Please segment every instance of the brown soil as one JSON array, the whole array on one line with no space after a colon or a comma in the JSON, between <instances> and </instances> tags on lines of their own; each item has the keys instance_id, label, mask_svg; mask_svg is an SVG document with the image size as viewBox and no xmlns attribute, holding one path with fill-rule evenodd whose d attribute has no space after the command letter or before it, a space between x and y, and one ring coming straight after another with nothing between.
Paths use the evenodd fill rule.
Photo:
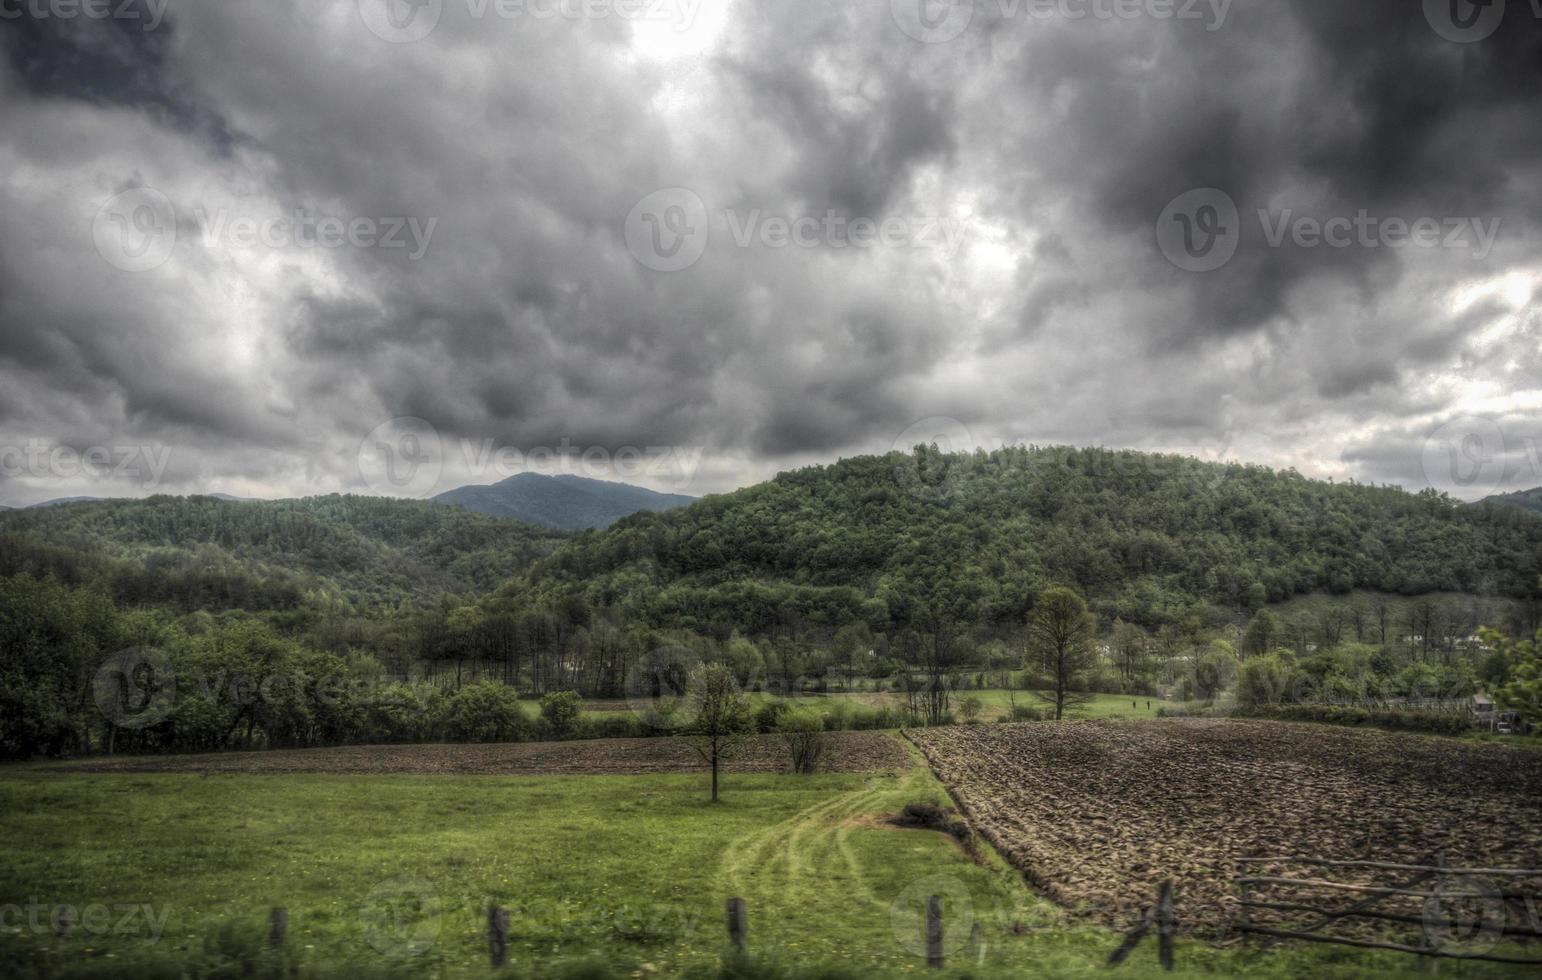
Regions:
<instances>
[{"instance_id":1,"label":"brown soil","mask_svg":"<svg viewBox=\"0 0 1542 980\"><path fill-rule=\"evenodd\" d=\"M531 775L689 773L707 769L700 757L683 739L654 738L476 745L369 746L202 755L158 756L91 760L50 767L54 771L83 772L175 772L279 774L452 774ZM904 745L891 735L875 732L830 733L833 748L828 769L839 772L868 772L907 769L911 764ZM738 757L725 763L725 771L768 773L788 771L786 751L776 736L751 738Z\"/></svg>"}]
</instances>

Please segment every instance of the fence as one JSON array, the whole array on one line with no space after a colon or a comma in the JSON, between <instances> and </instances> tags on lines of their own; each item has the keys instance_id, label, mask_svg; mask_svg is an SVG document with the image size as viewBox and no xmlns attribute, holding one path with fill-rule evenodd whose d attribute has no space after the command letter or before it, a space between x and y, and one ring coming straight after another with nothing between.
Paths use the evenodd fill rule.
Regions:
<instances>
[{"instance_id":1,"label":"fence","mask_svg":"<svg viewBox=\"0 0 1542 980\"><path fill-rule=\"evenodd\" d=\"M1173 970L1173 938L1176 932L1173 914L1173 885L1169 882L1163 884L1156 903L1110 959L1110 965L1123 962L1153 927L1159 932L1159 959L1166 970ZM928 968L941 970L945 965L944 944L945 929L942 896L930 895L926 902L925 929L925 949ZM488 907L487 924L488 959L494 971L506 966L510 949L510 916L507 910L493 904ZM740 898L729 898L726 904L727 945L733 955L745 956L749 949L749 933L746 902ZM269 911L266 944L270 950L282 950L288 940L290 917L287 907L274 907ZM61 938L68 938L73 933L74 921L62 907L53 916L54 932Z\"/></svg>"},{"instance_id":2,"label":"fence","mask_svg":"<svg viewBox=\"0 0 1542 980\"><path fill-rule=\"evenodd\" d=\"M1442 948L1441 939L1430 934L1437 929L1455 929L1470 925L1445 910L1446 901L1477 898L1505 910L1497 924L1487 916L1482 926L1486 937L1496 942L1508 939L1542 939L1537 892L1508 886L1462 891L1441 890L1442 882L1500 879L1512 884L1542 879L1542 870L1455 868L1440 863L1414 864L1291 856L1237 858L1237 866L1308 866L1324 872L1367 872L1396 873L1399 880L1387 886L1276 874L1237 874L1231 881L1239 890L1240 917L1231 924L1239 932L1276 939L1332 944L1418 955L1433 963L1440 957L1542 967L1542 957L1508 956L1480 950ZM1157 935L1159 965L1166 971L1174 970L1174 941L1177 933L1172 880L1161 883L1155 901L1107 959L1110 967L1123 963L1154 930ZM1381 936L1329 934L1322 931L1352 918L1374 923L1421 926L1422 945L1395 942ZM941 896L931 894L926 901L925 944L928 968L943 968L945 926ZM487 909L488 962L496 970L506 965L509 952L510 915L495 903ZM749 953L747 904L739 897L726 900L727 947L738 957ZM267 945L276 950L285 946L290 922L287 908L274 907L269 914ZM1355 898L1350 904L1332 907L1294 897L1295 891L1327 891ZM1255 919L1255 913L1305 914L1311 918L1303 923L1269 925ZM1424 902L1419 915L1377 907L1394 900L1418 898ZM56 913L53 927L61 939L72 934L74 922ZM1524 920L1513 925L1508 914L1512 907L1524 908Z\"/></svg>"},{"instance_id":3,"label":"fence","mask_svg":"<svg viewBox=\"0 0 1542 980\"><path fill-rule=\"evenodd\" d=\"M1436 855L1426 864L1323 859L1314 857L1245 857L1235 860L1240 868L1274 867L1286 869L1274 874L1236 874L1232 883L1238 890L1240 915L1233 925L1238 931L1264 937L1392 951L1425 957L1430 964L1441 958L1542 966L1542 959L1495 954L1490 950L1506 940L1542 939L1537 913L1538 893L1518 886L1542 880L1542 870L1447 867ZM1418 940L1399 943L1386 935L1398 926L1419 926ZM1341 881L1327 876L1347 874L1361 877L1396 876L1392 882ZM1462 941L1456 949L1445 937L1457 935L1471 929L1479 942ZM1484 908L1477 919L1463 917L1462 905L1475 903ZM1343 896L1349 904L1333 904L1330 897L1315 897L1313 893ZM1313 869L1313 877L1295 877L1289 872L1301 868ZM1290 916L1306 916L1303 921L1291 921Z\"/></svg>"}]
</instances>

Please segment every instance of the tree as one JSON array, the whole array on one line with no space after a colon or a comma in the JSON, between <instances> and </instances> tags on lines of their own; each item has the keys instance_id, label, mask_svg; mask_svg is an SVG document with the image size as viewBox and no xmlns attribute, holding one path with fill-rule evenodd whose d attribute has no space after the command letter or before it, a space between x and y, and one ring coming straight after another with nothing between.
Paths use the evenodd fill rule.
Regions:
<instances>
[{"instance_id":1,"label":"tree","mask_svg":"<svg viewBox=\"0 0 1542 980\"><path fill-rule=\"evenodd\" d=\"M1220 696L1237 676L1238 662L1229 644L1221 640L1213 640L1203 652L1196 650L1193 678L1194 693L1202 700L1212 700Z\"/></svg>"},{"instance_id":2,"label":"tree","mask_svg":"<svg viewBox=\"0 0 1542 980\"><path fill-rule=\"evenodd\" d=\"M1508 681L1494 690L1495 703L1504 710L1517 712L1529 725L1542 724L1542 630L1538 631L1534 639L1527 641L1511 640L1493 629L1485 628L1481 632L1483 640L1506 658L1509 669Z\"/></svg>"},{"instance_id":3,"label":"tree","mask_svg":"<svg viewBox=\"0 0 1542 980\"><path fill-rule=\"evenodd\" d=\"M721 762L732 757L738 748L754 729L748 700L739 690L730 671L721 665L712 664L703 668L693 677L688 694L693 715L682 732L711 769L711 800L716 803L719 798L719 774Z\"/></svg>"},{"instance_id":4,"label":"tree","mask_svg":"<svg viewBox=\"0 0 1542 980\"><path fill-rule=\"evenodd\" d=\"M1285 700L1292 670L1277 656L1272 654L1262 654L1254 656L1242 663L1239 673L1237 699L1240 704L1251 707L1279 703Z\"/></svg>"},{"instance_id":5,"label":"tree","mask_svg":"<svg viewBox=\"0 0 1542 980\"><path fill-rule=\"evenodd\" d=\"M560 740L570 737L576 730L582 707L582 699L578 693L570 691L548 693L540 699L540 708L542 720L553 737Z\"/></svg>"},{"instance_id":6,"label":"tree","mask_svg":"<svg viewBox=\"0 0 1542 980\"><path fill-rule=\"evenodd\" d=\"M1150 638L1144 630L1133 624L1116 621L1110 640L1110 649L1125 693L1134 693L1148 681L1151 667Z\"/></svg>"},{"instance_id":7,"label":"tree","mask_svg":"<svg viewBox=\"0 0 1542 980\"><path fill-rule=\"evenodd\" d=\"M776 730L788 751L793 771L798 774L811 774L818 770L829 748L821 715L809 709L799 709L782 713L776 724Z\"/></svg>"},{"instance_id":8,"label":"tree","mask_svg":"<svg viewBox=\"0 0 1542 980\"><path fill-rule=\"evenodd\" d=\"M1242 651L1245 657L1260 656L1268 653L1275 647L1277 628L1275 618L1266 610L1260 610L1251 618L1242 640Z\"/></svg>"},{"instance_id":9,"label":"tree","mask_svg":"<svg viewBox=\"0 0 1542 980\"><path fill-rule=\"evenodd\" d=\"M873 639L871 631L865 622L855 622L843 626L836 632L833 643L836 659L841 666L845 679L845 690L851 690L859 659L865 661L872 649Z\"/></svg>"},{"instance_id":10,"label":"tree","mask_svg":"<svg viewBox=\"0 0 1542 980\"><path fill-rule=\"evenodd\" d=\"M1027 640L1029 655L1048 671L1054 684L1052 692L1038 695L1045 701L1054 704L1056 721L1062 720L1067 709L1078 707L1090 701L1089 695L1075 693L1074 688L1095 663L1095 626L1083 599L1070 589L1055 587L1042 594L1028 618Z\"/></svg>"}]
</instances>

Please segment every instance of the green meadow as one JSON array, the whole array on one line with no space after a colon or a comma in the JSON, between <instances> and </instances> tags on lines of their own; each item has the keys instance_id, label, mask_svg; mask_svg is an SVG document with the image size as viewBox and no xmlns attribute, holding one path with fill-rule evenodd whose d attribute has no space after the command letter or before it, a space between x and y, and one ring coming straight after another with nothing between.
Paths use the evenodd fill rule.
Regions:
<instances>
[{"instance_id":1,"label":"green meadow","mask_svg":"<svg viewBox=\"0 0 1542 980\"><path fill-rule=\"evenodd\" d=\"M637 977L928 975L921 916L927 894L944 896L946 977L1069 976L1097 972L1120 938L1037 897L986 845L973 856L945 834L893 828L885 821L909 802L948 800L923 764L906 771L880 775L728 775L721 804L708 803L702 776L437 777L114 775L75 773L67 766L0 770L0 803L12 834L0 858L1 954L11 976L55 977L488 976L487 907L495 903L511 913L508 976ZM1184 940L1178 946L1179 976L1413 976L1415 959L1325 947L1264 952ZM728 957L723 908L734 895L747 901L751 963ZM289 932L281 951L265 949L268 913L273 906L288 908ZM72 905L81 917L73 935L59 939L46 926L55 905ZM1111 976L1159 974L1150 941ZM1441 966L1447 977L1505 976L1503 968L1457 963Z\"/></svg>"}]
</instances>

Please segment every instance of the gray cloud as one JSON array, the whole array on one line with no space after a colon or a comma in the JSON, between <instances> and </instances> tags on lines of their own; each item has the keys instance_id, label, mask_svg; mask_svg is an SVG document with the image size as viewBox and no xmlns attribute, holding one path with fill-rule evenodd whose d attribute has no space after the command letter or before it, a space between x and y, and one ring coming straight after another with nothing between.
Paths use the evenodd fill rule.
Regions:
<instances>
[{"instance_id":1,"label":"gray cloud","mask_svg":"<svg viewBox=\"0 0 1542 980\"><path fill-rule=\"evenodd\" d=\"M1455 418L1492 419L1510 435L1505 485L1542 485L1523 448L1542 431L1538 247L1542 25L1517 8L1491 39L1456 45L1434 32L1417 3L1237 0L1218 31L1187 21L1033 18L982 0L962 37L924 45L901 31L886 0L705 1L691 30L610 20L474 18L455 0L426 40L393 45L369 32L355 2L258 4L172 4L162 25L32 18L0 27L0 445L147 445L174 449L165 488L283 494L366 488L356 465L360 441L391 417L426 418L450 447L485 439L518 447L699 447L705 462L689 493L726 489L808 461L888 448L919 419L954 417L984 443L1056 440L1235 456L1327 476L1428 485L1425 447ZM1270 246L1257 209L1314 217L1473 218L1501 222L1494 250ZM1236 200L1242 224L1236 257L1210 274L1176 269L1156 246L1156 218L1177 195L1215 186ZM641 198L672 186L688 188L704 202L712 230L701 261L681 272L655 273L630 254L622 225ZM917 229L940 217L967 229L959 248L737 244L736 224L831 215ZM176 243L165 263L138 273L113 267L92 241L107 201L135 187L155 188L176 210ZM294 216L435 222L425 249L312 245L281 229ZM78 492L142 492L132 485L15 473L0 477L0 498L13 503ZM240 241L230 230L239 219L280 224L274 243ZM475 475L452 458L442 489Z\"/></svg>"}]
</instances>

